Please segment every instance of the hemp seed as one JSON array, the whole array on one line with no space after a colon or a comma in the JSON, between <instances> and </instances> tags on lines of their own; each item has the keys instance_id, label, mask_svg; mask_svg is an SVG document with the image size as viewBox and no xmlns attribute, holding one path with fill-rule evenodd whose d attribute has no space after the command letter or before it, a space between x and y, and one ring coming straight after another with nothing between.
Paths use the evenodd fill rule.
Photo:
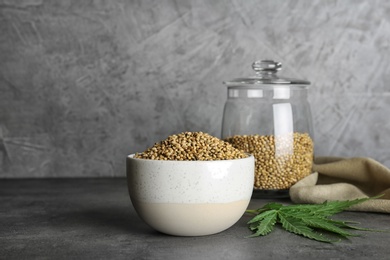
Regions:
<instances>
[{"instance_id":1,"label":"hemp seed","mask_svg":"<svg viewBox=\"0 0 390 260\"><path fill-rule=\"evenodd\" d=\"M281 190L290 188L294 184L301 179L307 176L311 173L313 158L313 152L314 148L313 141L307 133L293 133L282 136L264 135L237 135L224 139L235 147L247 153L253 154L255 158L255 177L254 188L265 190Z\"/></svg>"},{"instance_id":2,"label":"hemp seed","mask_svg":"<svg viewBox=\"0 0 390 260\"><path fill-rule=\"evenodd\" d=\"M136 158L158 160L177 160L182 161L186 160L191 161L195 161L226 160L244 158L249 157L246 153L234 147L229 143L212 136L206 133L200 132L184 132L179 134L170 136L164 140L154 144L154 146L141 153L136 153L134 157Z\"/></svg>"}]
</instances>

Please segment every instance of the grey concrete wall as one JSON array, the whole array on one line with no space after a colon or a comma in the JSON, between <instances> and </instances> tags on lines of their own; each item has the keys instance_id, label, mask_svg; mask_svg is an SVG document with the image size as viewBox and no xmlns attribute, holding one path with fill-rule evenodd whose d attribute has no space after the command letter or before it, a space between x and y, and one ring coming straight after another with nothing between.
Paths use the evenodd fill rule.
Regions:
<instances>
[{"instance_id":1,"label":"grey concrete wall","mask_svg":"<svg viewBox=\"0 0 390 260\"><path fill-rule=\"evenodd\" d=\"M152 1L0 0L0 177L124 176L126 155L144 149L171 134L186 131L204 131L220 137L221 118L227 91L221 82L235 77L251 75L251 63L256 59L270 58L284 63L283 75L310 80L313 84L310 91L316 135L316 155L348 156L369 156L390 167L390 87L390 1L366 0L319 1L303 0L292 1L276 0L253 1L243 0L221 1Z\"/></svg>"}]
</instances>

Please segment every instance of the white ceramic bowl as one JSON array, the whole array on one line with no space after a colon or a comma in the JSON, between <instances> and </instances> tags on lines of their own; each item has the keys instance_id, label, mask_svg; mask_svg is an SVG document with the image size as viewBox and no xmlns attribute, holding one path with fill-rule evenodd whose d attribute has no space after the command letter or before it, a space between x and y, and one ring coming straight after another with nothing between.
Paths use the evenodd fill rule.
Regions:
<instances>
[{"instance_id":1,"label":"white ceramic bowl","mask_svg":"<svg viewBox=\"0 0 390 260\"><path fill-rule=\"evenodd\" d=\"M254 156L242 159L211 161L173 161L151 160L134 158L134 155L128 155L127 160L127 179L129 194L133 205L139 216L151 227L163 233L179 236L198 236L214 234L226 230L237 222L244 213L250 201L253 189L254 179Z\"/></svg>"}]
</instances>

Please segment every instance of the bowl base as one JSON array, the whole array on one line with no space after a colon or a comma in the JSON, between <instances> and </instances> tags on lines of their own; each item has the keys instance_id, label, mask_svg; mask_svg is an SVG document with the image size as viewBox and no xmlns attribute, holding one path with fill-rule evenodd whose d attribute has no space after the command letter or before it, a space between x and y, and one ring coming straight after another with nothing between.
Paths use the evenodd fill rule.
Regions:
<instances>
[{"instance_id":1,"label":"bowl base","mask_svg":"<svg viewBox=\"0 0 390 260\"><path fill-rule=\"evenodd\" d=\"M141 218L150 226L156 230L163 233L176 236L202 236L214 234L221 232L229 228L237 222L242 216L250 201L246 200L237 201L226 203L204 203L200 204L194 203L146 203L132 200L134 207Z\"/></svg>"}]
</instances>

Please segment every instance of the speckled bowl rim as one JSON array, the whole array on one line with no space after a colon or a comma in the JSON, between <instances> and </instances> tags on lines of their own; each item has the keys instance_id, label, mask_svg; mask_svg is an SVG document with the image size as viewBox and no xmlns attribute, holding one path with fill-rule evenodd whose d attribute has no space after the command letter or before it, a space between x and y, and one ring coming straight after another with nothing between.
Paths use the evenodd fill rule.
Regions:
<instances>
[{"instance_id":1,"label":"speckled bowl rim","mask_svg":"<svg viewBox=\"0 0 390 260\"><path fill-rule=\"evenodd\" d=\"M222 160L162 160L148 159L138 158L134 158L135 154L134 152L133 154L131 154L127 155L127 159L143 161L154 162L174 163L207 163L220 162L218 163L225 162L232 162L242 160L246 160L252 157L254 158L254 155L253 155L249 153L244 153L249 156L248 157L242 158Z\"/></svg>"}]
</instances>

